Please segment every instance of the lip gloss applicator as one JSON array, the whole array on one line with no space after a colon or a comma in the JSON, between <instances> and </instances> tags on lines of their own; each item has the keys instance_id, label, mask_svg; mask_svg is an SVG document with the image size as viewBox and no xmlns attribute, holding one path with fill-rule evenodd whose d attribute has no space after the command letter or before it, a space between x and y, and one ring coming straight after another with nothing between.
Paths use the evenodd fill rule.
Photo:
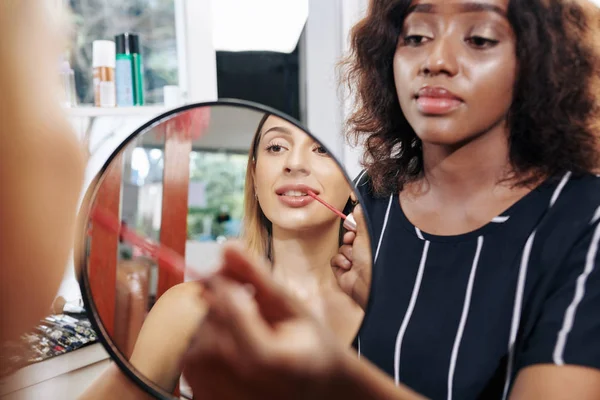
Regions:
<instances>
[{"instance_id":1,"label":"lip gloss applicator","mask_svg":"<svg viewBox=\"0 0 600 400\"><path fill-rule=\"evenodd\" d=\"M308 189L307 194L322 204L337 215L344 220L343 226L347 229L356 232L357 227L356 222L352 214L352 213L346 215L329 204L319 197L312 191Z\"/></svg>"}]
</instances>

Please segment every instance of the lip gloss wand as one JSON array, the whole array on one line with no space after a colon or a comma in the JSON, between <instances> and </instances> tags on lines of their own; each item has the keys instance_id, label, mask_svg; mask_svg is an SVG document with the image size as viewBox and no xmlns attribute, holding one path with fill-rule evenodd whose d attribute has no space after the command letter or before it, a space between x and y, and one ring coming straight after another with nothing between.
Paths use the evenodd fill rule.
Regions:
<instances>
[{"instance_id":1,"label":"lip gloss wand","mask_svg":"<svg viewBox=\"0 0 600 400\"><path fill-rule=\"evenodd\" d=\"M329 204L319 197L312 191L308 189L307 194L322 204L337 215L344 220L343 226L348 230L356 232L356 222L352 214L352 213L346 215Z\"/></svg>"}]
</instances>

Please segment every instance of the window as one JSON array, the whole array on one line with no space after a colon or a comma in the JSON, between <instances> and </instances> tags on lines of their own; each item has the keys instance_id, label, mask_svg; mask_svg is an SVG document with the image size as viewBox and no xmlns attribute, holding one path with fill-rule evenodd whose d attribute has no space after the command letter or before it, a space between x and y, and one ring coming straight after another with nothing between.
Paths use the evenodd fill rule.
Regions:
<instances>
[{"instance_id":1,"label":"window","mask_svg":"<svg viewBox=\"0 0 600 400\"><path fill-rule=\"evenodd\" d=\"M212 241L220 237L237 237L240 233L243 212L245 179L248 155L228 152L204 151L193 151L190 155L190 178L188 218L188 239L199 241Z\"/></svg>"},{"instance_id":2,"label":"window","mask_svg":"<svg viewBox=\"0 0 600 400\"><path fill-rule=\"evenodd\" d=\"M114 40L115 35L126 32L131 32L139 34L144 69L145 103L150 104L162 103L164 85L179 85L176 27L175 20L175 0L65 0L72 14L73 30L66 56L74 71L79 103L93 103L92 66L92 41L97 40Z\"/></svg>"},{"instance_id":3,"label":"window","mask_svg":"<svg viewBox=\"0 0 600 400\"><path fill-rule=\"evenodd\" d=\"M190 182L188 198L188 240L197 241L214 241L221 237L236 237L240 234L243 211L245 178L248 155L229 151L195 150L190 153ZM121 206L123 222L156 241L160 241L160 235L162 204L162 190L164 159L164 147L143 147L136 141L129 146L124 164L123 187Z\"/></svg>"}]
</instances>

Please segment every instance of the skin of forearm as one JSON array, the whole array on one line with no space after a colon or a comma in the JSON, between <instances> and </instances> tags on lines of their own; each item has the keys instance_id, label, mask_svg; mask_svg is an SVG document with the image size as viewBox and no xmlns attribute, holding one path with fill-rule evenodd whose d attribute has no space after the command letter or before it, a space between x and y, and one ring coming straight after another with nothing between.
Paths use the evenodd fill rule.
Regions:
<instances>
[{"instance_id":1,"label":"skin of forearm","mask_svg":"<svg viewBox=\"0 0 600 400\"><path fill-rule=\"evenodd\" d=\"M347 400L362 400L366 399L381 400L420 400L425 398L402 384L396 386L394 382L386 375L369 362L365 360L359 360L354 353L347 352L340 357L339 366L335 370L337 371L325 386L327 388L323 394L322 399L340 398Z\"/></svg>"}]
</instances>

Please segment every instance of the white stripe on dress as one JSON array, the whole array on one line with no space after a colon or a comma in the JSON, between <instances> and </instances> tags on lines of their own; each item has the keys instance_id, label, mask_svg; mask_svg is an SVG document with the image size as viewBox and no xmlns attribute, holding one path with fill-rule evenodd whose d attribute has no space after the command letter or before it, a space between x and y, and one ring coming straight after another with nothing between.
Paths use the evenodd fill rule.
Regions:
<instances>
[{"instance_id":1,"label":"white stripe on dress","mask_svg":"<svg viewBox=\"0 0 600 400\"><path fill-rule=\"evenodd\" d=\"M510 217L511 216L498 216L494 218L493 218L491 222L496 223L504 223L508 221Z\"/></svg>"},{"instance_id":2,"label":"white stripe on dress","mask_svg":"<svg viewBox=\"0 0 600 400\"><path fill-rule=\"evenodd\" d=\"M423 235L420 229L415 226L415 230L417 235L420 240L425 240Z\"/></svg>"},{"instance_id":3,"label":"white stripe on dress","mask_svg":"<svg viewBox=\"0 0 600 400\"><path fill-rule=\"evenodd\" d=\"M514 355L514 343L515 343L520 321L522 301L528 265L530 255L536 232L535 230L529 237L526 243L521 260L514 305L511 326L508 351L509 352L508 357L506 377L503 395L503 399L506 399L511 378Z\"/></svg>"},{"instance_id":4,"label":"white stripe on dress","mask_svg":"<svg viewBox=\"0 0 600 400\"><path fill-rule=\"evenodd\" d=\"M390 197L382 228L382 230L379 239L374 259L374 262L376 262L378 258L378 256L382 242L383 238L387 225L391 208L392 202L393 202L394 194L391 194Z\"/></svg>"},{"instance_id":5,"label":"white stripe on dress","mask_svg":"<svg viewBox=\"0 0 600 400\"><path fill-rule=\"evenodd\" d=\"M555 364L560 366L564 365L564 352L568 337L573 327L574 321L578 307L582 300L585 294L585 285L590 274L594 271L595 265L595 260L598 250L598 243L600 239L600 224L596 226L593 237L587 252L585 268L576 281L576 286L573 300L568 307L565 312L563 323L561 330L559 331L553 354L553 360ZM598 213L599 208L596 213Z\"/></svg>"},{"instance_id":6,"label":"white stripe on dress","mask_svg":"<svg viewBox=\"0 0 600 400\"><path fill-rule=\"evenodd\" d=\"M381 233L379 239L378 244L375 255L373 264L377 261L382 241L387 225L391 208L392 202L395 194L391 194L384 220ZM358 351L358 355L359 359L361 358L360 341L360 335L358 338L358 345L359 343Z\"/></svg>"},{"instance_id":7,"label":"white stripe on dress","mask_svg":"<svg viewBox=\"0 0 600 400\"><path fill-rule=\"evenodd\" d=\"M522 309L522 303L528 267L529 258L536 232L535 229L528 239L522 256L515 297L508 349L508 357L503 396L503 400L507 399L509 389L512 377L512 372L514 360L514 348L519 327ZM549 207L550 208L555 204L571 176L571 172L567 172L563 177L552 195Z\"/></svg>"},{"instance_id":8,"label":"white stripe on dress","mask_svg":"<svg viewBox=\"0 0 600 400\"><path fill-rule=\"evenodd\" d=\"M394 358L395 382L397 386L399 383L400 357L402 342L418 296L423 275L430 243L429 241L425 241L420 264L408 307L399 330L396 340Z\"/></svg>"},{"instance_id":9,"label":"white stripe on dress","mask_svg":"<svg viewBox=\"0 0 600 400\"><path fill-rule=\"evenodd\" d=\"M598 207L593 217L591 222L589 223L593 225L594 224L600 219L600 207Z\"/></svg>"},{"instance_id":10,"label":"white stripe on dress","mask_svg":"<svg viewBox=\"0 0 600 400\"><path fill-rule=\"evenodd\" d=\"M362 178L366 173L366 169L364 169L360 174L357 180L356 181L356 186L358 186Z\"/></svg>"},{"instance_id":11,"label":"white stripe on dress","mask_svg":"<svg viewBox=\"0 0 600 400\"><path fill-rule=\"evenodd\" d=\"M477 268L484 240L483 236L479 236L475 256L473 260L472 266L469 278L461 317L452 352L448 376L448 392L447 396L448 400L452 400L453 390L453 384L454 376L458 354L466 322L468 317L472 294L473 287Z\"/></svg>"},{"instance_id":12,"label":"white stripe on dress","mask_svg":"<svg viewBox=\"0 0 600 400\"><path fill-rule=\"evenodd\" d=\"M571 172L567 172L563 177L561 181L555 190L550 202L550 207L552 207L558 199L563 189L569 180L571 176Z\"/></svg>"}]
</instances>

